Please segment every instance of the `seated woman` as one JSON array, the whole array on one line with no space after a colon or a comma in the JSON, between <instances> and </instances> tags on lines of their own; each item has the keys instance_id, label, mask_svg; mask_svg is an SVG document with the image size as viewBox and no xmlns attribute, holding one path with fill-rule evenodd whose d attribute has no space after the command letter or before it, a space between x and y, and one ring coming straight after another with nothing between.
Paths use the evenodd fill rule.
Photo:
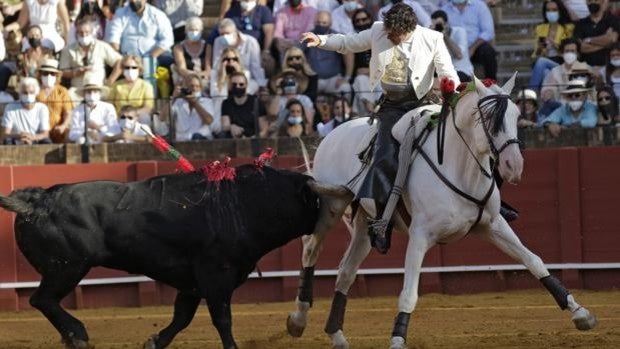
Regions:
<instances>
[{"instance_id":1,"label":"seated woman","mask_svg":"<svg viewBox=\"0 0 620 349\"><path fill-rule=\"evenodd\" d=\"M210 70L207 66L206 61L206 40L202 39L203 29L203 21L198 17L192 17L186 21L185 30L186 38L181 42L173 47L173 54L175 63L171 67L173 74L173 79L176 83L182 81L191 73L198 74L203 81L208 81Z\"/></svg>"},{"instance_id":2,"label":"seated woman","mask_svg":"<svg viewBox=\"0 0 620 349\"><path fill-rule=\"evenodd\" d=\"M86 21L90 22L93 30L92 31L95 38L99 40L104 40L106 26L108 21L104 13L97 0L82 0L79 12L77 16L70 26L67 46L75 42L76 40L76 24Z\"/></svg>"},{"instance_id":3,"label":"seated woman","mask_svg":"<svg viewBox=\"0 0 620 349\"><path fill-rule=\"evenodd\" d=\"M121 64L124 78L114 83L109 93L108 98L111 103L115 106L117 114L120 114L122 107L126 105L132 106L138 109L139 122L147 125L151 125L151 115L154 105L154 90L152 84L139 77L142 73L142 59L135 55L131 54L123 57Z\"/></svg>"},{"instance_id":4,"label":"seated woman","mask_svg":"<svg viewBox=\"0 0 620 349\"><path fill-rule=\"evenodd\" d=\"M279 136L287 137L300 137L305 134L304 130L307 123L307 119L305 113L304 107L300 101L296 99L290 99L286 104L286 109L285 107L286 115L285 121L282 125L279 131Z\"/></svg>"},{"instance_id":5,"label":"seated woman","mask_svg":"<svg viewBox=\"0 0 620 349\"><path fill-rule=\"evenodd\" d=\"M615 95L613 89L609 86L604 86L597 90L597 99L598 117L597 126L616 125L620 122L620 113L618 99Z\"/></svg>"},{"instance_id":6,"label":"seated woman","mask_svg":"<svg viewBox=\"0 0 620 349\"><path fill-rule=\"evenodd\" d=\"M286 69L292 69L305 76L308 80L307 87L299 92L309 97L313 101L316 99L318 91L318 75L313 70L308 62L304 53L299 47L291 47L285 52L281 66L282 72Z\"/></svg>"},{"instance_id":7,"label":"seated woman","mask_svg":"<svg viewBox=\"0 0 620 349\"><path fill-rule=\"evenodd\" d=\"M15 74L19 77L32 77L36 78L39 65L43 60L53 58L54 54L53 43L49 40L43 38L43 34L41 29L39 26L33 25L29 29L22 45L22 53L18 55Z\"/></svg>"},{"instance_id":8,"label":"seated woman","mask_svg":"<svg viewBox=\"0 0 620 349\"><path fill-rule=\"evenodd\" d=\"M601 74L602 82L606 85L612 87L616 98L620 98L620 42L616 42L611 48L609 53L609 57L607 65L601 70Z\"/></svg>"},{"instance_id":9,"label":"seated woman","mask_svg":"<svg viewBox=\"0 0 620 349\"><path fill-rule=\"evenodd\" d=\"M267 108L268 120L268 127L261 136L271 136L275 135L285 122L287 117L288 108L286 107L291 100L297 100L302 104L304 111L304 135L314 135L314 124L315 110L312 102L308 96L301 93L301 91L306 90L308 82L307 76L302 74L292 69L286 69L272 79L270 83L272 89L276 94L272 99Z\"/></svg>"},{"instance_id":10,"label":"seated woman","mask_svg":"<svg viewBox=\"0 0 620 349\"><path fill-rule=\"evenodd\" d=\"M563 3L559 0L546 0L543 5L542 12L544 23L537 25L535 31L535 49L531 57L536 59L533 68L529 83L529 87L538 91L542 83L549 71L563 62L559 48L561 42L565 39L572 37L574 26L570 21L569 15Z\"/></svg>"},{"instance_id":11,"label":"seated woman","mask_svg":"<svg viewBox=\"0 0 620 349\"><path fill-rule=\"evenodd\" d=\"M5 33L18 29L23 29L28 25L32 26L37 24L42 30L43 36L41 37L48 39L54 44L55 52L59 52L64 47L68 37L69 29L69 17L67 8L64 1L56 0L24 0L23 4L19 15L17 21L7 25L4 29ZM56 30L58 21L62 27L62 32L64 32L64 37Z\"/></svg>"},{"instance_id":12,"label":"seated woman","mask_svg":"<svg viewBox=\"0 0 620 349\"><path fill-rule=\"evenodd\" d=\"M61 72L58 68L59 62L53 59L47 59L42 62L38 72L38 78L41 86L40 91L37 96L37 101L46 105L49 111L49 122L50 130L49 135L53 143L66 143L70 125L73 106L68 90L64 87L60 85Z\"/></svg>"}]
</instances>

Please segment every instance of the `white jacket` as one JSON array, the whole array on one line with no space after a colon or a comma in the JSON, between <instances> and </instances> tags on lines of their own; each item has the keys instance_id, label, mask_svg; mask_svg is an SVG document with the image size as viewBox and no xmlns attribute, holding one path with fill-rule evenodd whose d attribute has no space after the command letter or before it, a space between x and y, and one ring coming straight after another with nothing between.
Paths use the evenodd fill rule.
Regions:
<instances>
[{"instance_id":1,"label":"white jacket","mask_svg":"<svg viewBox=\"0 0 620 349\"><path fill-rule=\"evenodd\" d=\"M447 77L453 80L458 87L460 81L452 63L451 58L443 39L443 34L417 25L412 35L412 53L409 65L411 72L411 81L418 98L423 98L432 87L435 69L439 78ZM392 49L394 45L388 38L382 22L375 22L370 29L358 33L346 35L339 34L319 35L321 41L320 48L341 53L352 52L362 52L371 49L371 58L369 66L370 72L370 86L372 91L384 75L385 67L392 59Z\"/></svg>"}]
</instances>

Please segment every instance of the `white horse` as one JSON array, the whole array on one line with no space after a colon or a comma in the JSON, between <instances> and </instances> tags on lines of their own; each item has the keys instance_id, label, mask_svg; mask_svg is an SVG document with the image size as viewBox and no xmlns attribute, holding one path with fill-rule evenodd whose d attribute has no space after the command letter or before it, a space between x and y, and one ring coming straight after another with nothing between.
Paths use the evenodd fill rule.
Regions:
<instances>
[{"instance_id":1,"label":"white horse","mask_svg":"<svg viewBox=\"0 0 620 349\"><path fill-rule=\"evenodd\" d=\"M587 331L596 325L596 318L584 307L580 306L556 278L551 275L540 258L525 247L500 213L500 195L493 179L490 158L494 160L503 179L513 185L520 181L523 164L517 138L517 121L519 110L509 97L516 74L502 88L495 85L487 87L477 79L469 87L468 92L462 92L455 109L446 119L445 138L445 152L442 165L438 164L436 128L432 130L422 149L428 160L419 155L413 161L403 192L403 201L412 220L407 227L402 216L395 215L394 224L399 231L408 231L409 239L406 252L404 281L398 304L399 313L396 318L390 344L391 349L405 348L409 318L417 303L420 271L425 254L434 244L452 242L469 234L488 241L525 266L551 293L562 310L567 309L572 312L572 319L578 329ZM313 234L304 237L301 278L296 304L297 309L288 316L287 327L292 336L301 336L306 325L308 311L312 303L312 279L315 265L325 235L343 216L353 197L350 191L342 189L358 172L362 165L357 154L370 128L366 118L345 123L329 134L320 144L314 158L314 176L318 183L327 183L330 194L340 188L340 198L328 197L322 207L321 217ZM371 249L370 239L367 233L367 217L375 217L374 207L362 200L360 208L352 223L348 225L352 238L340 265L330 314L324 331L330 336L334 348L349 348L342 329L347 293L355 279L358 268ZM408 124L399 122L395 126L393 134L403 134Z\"/></svg>"}]
</instances>

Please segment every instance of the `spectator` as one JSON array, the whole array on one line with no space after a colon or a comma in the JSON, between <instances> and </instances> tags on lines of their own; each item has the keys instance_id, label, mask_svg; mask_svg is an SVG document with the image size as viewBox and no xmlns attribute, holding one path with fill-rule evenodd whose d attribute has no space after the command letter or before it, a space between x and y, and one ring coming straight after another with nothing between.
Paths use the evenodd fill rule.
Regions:
<instances>
[{"instance_id":1,"label":"spectator","mask_svg":"<svg viewBox=\"0 0 620 349\"><path fill-rule=\"evenodd\" d=\"M562 0L563 4L566 8L569 14L571 22L576 22L583 18L586 18L589 14L588 7L585 0Z\"/></svg>"},{"instance_id":2,"label":"spectator","mask_svg":"<svg viewBox=\"0 0 620 349\"><path fill-rule=\"evenodd\" d=\"M174 43L179 42L183 40L187 31L186 26L187 25L186 20L193 17L200 17L203 12L204 0L153 0L152 5L164 12L169 19L173 29Z\"/></svg>"},{"instance_id":3,"label":"spectator","mask_svg":"<svg viewBox=\"0 0 620 349\"><path fill-rule=\"evenodd\" d=\"M232 8L239 5L240 0L222 0L220 3L220 11L218 19L220 19L224 18L226 13ZM257 4L263 6L269 6L268 9L272 6L274 1L270 0L271 5L269 5L267 0L256 0Z\"/></svg>"},{"instance_id":4,"label":"spectator","mask_svg":"<svg viewBox=\"0 0 620 349\"><path fill-rule=\"evenodd\" d=\"M262 125L265 129L266 119L265 121L266 112L264 106L259 100L257 96L248 94L247 91L248 81L246 76L241 72L234 72L230 78L230 96L223 102L221 115L222 131L228 133L234 138L243 138L256 136L257 132L257 125Z\"/></svg>"},{"instance_id":5,"label":"spectator","mask_svg":"<svg viewBox=\"0 0 620 349\"><path fill-rule=\"evenodd\" d=\"M17 62L17 75L21 77L36 77L40 62L48 58L53 58L54 54L53 43L48 39L43 39L42 29L38 26L34 25L28 29L26 40L27 42L22 53L18 55Z\"/></svg>"},{"instance_id":6,"label":"spectator","mask_svg":"<svg viewBox=\"0 0 620 349\"><path fill-rule=\"evenodd\" d=\"M233 21L229 18L225 18L220 23L218 27L220 35L215 41L213 49L213 62L219 62L224 48L235 48L239 54L240 61L239 62L246 70L250 71L252 79L256 81L261 86L265 86L267 82L264 71L261 65L260 47L257 41L252 37L238 31Z\"/></svg>"},{"instance_id":7,"label":"spectator","mask_svg":"<svg viewBox=\"0 0 620 349\"><path fill-rule=\"evenodd\" d=\"M221 127L220 118L214 116L212 101L208 98L202 96L202 87L200 77L194 74L190 74L184 80L183 88L177 86L173 94L174 102L171 109L172 115L176 128L176 141L205 140L209 140L213 139L215 134L219 133Z\"/></svg>"},{"instance_id":8,"label":"spectator","mask_svg":"<svg viewBox=\"0 0 620 349\"><path fill-rule=\"evenodd\" d=\"M612 125L620 123L620 113L618 99L615 95L613 89L607 86L600 88L597 92L597 98L598 118L597 125L601 126L608 125Z\"/></svg>"},{"instance_id":9,"label":"spectator","mask_svg":"<svg viewBox=\"0 0 620 349\"><path fill-rule=\"evenodd\" d=\"M20 103L13 103L6 106L1 122L0 140L4 144L20 145L24 144L28 145L37 144L50 144L49 133L49 113L47 107L43 104L36 101L36 97L39 92L39 86L37 80L29 77L22 78L19 85Z\"/></svg>"},{"instance_id":10,"label":"spectator","mask_svg":"<svg viewBox=\"0 0 620 349\"><path fill-rule=\"evenodd\" d=\"M173 30L170 22L165 13L142 0L128 0L127 4L122 7L117 9L112 20L111 20L106 29L106 40L115 49L124 55L132 54L138 57L151 57L157 60L159 65L169 67L173 61L170 50L174 43Z\"/></svg>"},{"instance_id":11,"label":"spectator","mask_svg":"<svg viewBox=\"0 0 620 349\"><path fill-rule=\"evenodd\" d=\"M351 118L351 108L349 103L347 99L338 97L334 99L332 103L332 116L328 122L322 122L317 125L317 131L320 137L324 137L332 131L341 124L347 121Z\"/></svg>"},{"instance_id":12,"label":"spectator","mask_svg":"<svg viewBox=\"0 0 620 349\"><path fill-rule=\"evenodd\" d=\"M8 82L9 81L8 76L4 78L0 79L0 115L4 114L5 107L10 103L14 102L14 98L11 94L7 92ZM0 70L0 74L4 73Z\"/></svg>"},{"instance_id":13,"label":"spectator","mask_svg":"<svg viewBox=\"0 0 620 349\"><path fill-rule=\"evenodd\" d=\"M282 127L280 130L280 136L296 137L300 137L304 135L305 125L307 122L307 118L305 114L305 108L299 100L293 98L287 101L285 108L286 117Z\"/></svg>"},{"instance_id":14,"label":"spectator","mask_svg":"<svg viewBox=\"0 0 620 349\"><path fill-rule=\"evenodd\" d=\"M308 6L313 7L319 11L327 11L331 12L336 9L340 5L339 0L302 0L301 2L304 6ZM273 4L272 10L273 13L277 13L280 10L285 7L286 3L290 0L274 0L269 2Z\"/></svg>"},{"instance_id":15,"label":"spectator","mask_svg":"<svg viewBox=\"0 0 620 349\"><path fill-rule=\"evenodd\" d=\"M314 7L308 6L304 6L300 0L289 0L287 5L275 13L274 43L281 57L291 47L297 45L302 33L309 31L313 28L317 11Z\"/></svg>"},{"instance_id":16,"label":"spectator","mask_svg":"<svg viewBox=\"0 0 620 349\"><path fill-rule=\"evenodd\" d=\"M315 117L315 122L314 129L321 123L325 124L329 122L332 118L331 104L332 96L325 94L319 94L315 102L315 111L316 109Z\"/></svg>"},{"instance_id":17,"label":"spectator","mask_svg":"<svg viewBox=\"0 0 620 349\"><path fill-rule=\"evenodd\" d=\"M114 83L108 96L109 101L114 104L117 113L120 113L121 107L127 105L138 108L139 122L149 124L154 106L154 91L152 85L140 77L143 69L142 64L142 60L136 55L129 54L124 56L121 61L121 66L123 70L123 74L124 78Z\"/></svg>"},{"instance_id":18,"label":"spectator","mask_svg":"<svg viewBox=\"0 0 620 349\"><path fill-rule=\"evenodd\" d=\"M585 85L582 80L570 81L567 88L561 92L567 103L553 111L548 117L543 120L543 126L546 126L553 137L558 137L563 127L576 127L591 128L596 126L597 120L597 108L595 104L587 100L587 96L590 91Z\"/></svg>"},{"instance_id":19,"label":"spectator","mask_svg":"<svg viewBox=\"0 0 620 349\"><path fill-rule=\"evenodd\" d=\"M127 105L122 107L118 123L121 132L114 136L116 143L130 143L147 142L148 138L147 134L151 132L149 126L141 123L138 120L138 110L134 107Z\"/></svg>"},{"instance_id":20,"label":"spectator","mask_svg":"<svg viewBox=\"0 0 620 349\"><path fill-rule=\"evenodd\" d=\"M615 43L610 52L608 63L602 72L603 80L606 84L612 86L616 97L620 99L620 43Z\"/></svg>"},{"instance_id":21,"label":"spectator","mask_svg":"<svg viewBox=\"0 0 620 349\"><path fill-rule=\"evenodd\" d=\"M371 50L360 52L354 54L354 79L352 87L354 94L352 110L358 117L363 117L368 116L374 113L375 106L375 102L379 100L381 93L381 88L379 83L375 90L371 90L369 76L369 65L371 57ZM353 16L353 23L356 32L360 32L371 28L373 22L371 13L365 9L358 9Z\"/></svg>"},{"instance_id":22,"label":"spectator","mask_svg":"<svg viewBox=\"0 0 620 349\"><path fill-rule=\"evenodd\" d=\"M543 102L546 102L550 100L558 101L560 98L560 93L567 84L568 84L570 76L573 71L591 71L590 67L585 63L578 60L579 50L579 42L573 38L569 38L562 41L559 49L562 54L564 63L552 69L548 75L544 79L541 91L541 97Z\"/></svg>"},{"instance_id":23,"label":"spectator","mask_svg":"<svg viewBox=\"0 0 620 349\"><path fill-rule=\"evenodd\" d=\"M285 53L282 65L282 70L292 69L303 75L307 78L308 83L305 88L299 90L299 93L306 95L313 101L316 99L318 87L318 75L311 67L306 58L303 51L297 47L290 47Z\"/></svg>"},{"instance_id":24,"label":"spectator","mask_svg":"<svg viewBox=\"0 0 620 349\"><path fill-rule=\"evenodd\" d=\"M608 0L587 0L588 8L590 15L578 21L575 26L574 37L580 40L580 51L583 60L591 66L603 67L606 63L610 47L617 42L620 31L620 18L614 16L608 12Z\"/></svg>"},{"instance_id":25,"label":"spectator","mask_svg":"<svg viewBox=\"0 0 620 349\"><path fill-rule=\"evenodd\" d=\"M529 81L529 87L539 90L542 83L549 71L563 62L558 50L562 40L572 37L574 26L570 21L568 13L566 9L560 0L546 0L543 5L542 12L544 23L537 25L535 31L535 49L531 57L536 59L533 67L532 74Z\"/></svg>"},{"instance_id":26,"label":"spectator","mask_svg":"<svg viewBox=\"0 0 620 349\"><path fill-rule=\"evenodd\" d=\"M42 38L50 40L53 44L56 52L60 51L68 40L69 26L69 18L67 9L64 1L58 0L24 0L17 21L5 26L4 31L8 33L14 30L22 30L28 26L31 27L36 25L40 27L43 33ZM61 25L64 39L57 30L57 22Z\"/></svg>"},{"instance_id":27,"label":"spectator","mask_svg":"<svg viewBox=\"0 0 620 349\"><path fill-rule=\"evenodd\" d=\"M275 120L268 123L266 135L274 136L286 121L288 108L286 107L288 102L293 99L297 100L302 104L304 111L306 135L311 135L313 132L313 124L315 112L312 102L309 97L300 93L307 88L308 81L307 77L292 69L285 69L279 75L274 77L271 82L271 86L272 90L276 91L276 95L271 101L267 109L268 116Z\"/></svg>"},{"instance_id":28,"label":"spectator","mask_svg":"<svg viewBox=\"0 0 620 349\"><path fill-rule=\"evenodd\" d=\"M425 27L431 27L431 18L428 14L433 12L427 12L421 4L420 2L412 0L391 0L391 2L381 8L378 13L378 18L382 19L384 14L395 4L400 3L404 3L412 8L416 16L418 21L418 25Z\"/></svg>"},{"instance_id":29,"label":"spectator","mask_svg":"<svg viewBox=\"0 0 620 349\"><path fill-rule=\"evenodd\" d=\"M471 78L474 74L474 69L468 54L468 47L467 34L464 28L449 26L448 19L446 12L442 10L438 10L431 15L432 23L431 28L444 34L444 41L452 59L453 64L461 82L471 81Z\"/></svg>"},{"instance_id":30,"label":"spectator","mask_svg":"<svg viewBox=\"0 0 620 349\"><path fill-rule=\"evenodd\" d=\"M83 78L86 73L105 82L106 85L110 85L117 79L121 72L121 62L122 56L107 43L96 38L91 21L83 21L76 24L76 42L68 46L61 52L60 61L60 67L63 77L71 80L71 90L76 97L75 89L83 85ZM106 78L106 66L114 68L108 80Z\"/></svg>"},{"instance_id":31,"label":"spectator","mask_svg":"<svg viewBox=\"0 0 620 349\"><path fill-rule=\"evenodd\" d=\"M245 34L255 38L259 43L262 50L268 52L273 40L274 20L271 10L266 6L258 4L256 0L242 0L234 2L232 7L226 12L225 17L233 20L238 30Z\"/></svg>"},{"instance_id":32,"label":"spectator","mask_svg":"<svg viewBox=\"0 0 620 349\"><path fill-rule=\"evenodd\" d=\"M73 109L73 105L68 90L64 87L60 85L60 80L61 72L58 68L59 64L57 60L51 59L47 59L41 63L38 74L41 88L37 96L37 101L45 104L49 112L49 136L54 143L62 143L66 142L71 120L71 113Z\"/></svg>"},{"instance_id":33,"label":"spectator","mask_svg":"<svg viewBox=\"0 0 620 349\"><path fill-rule=\"evenodd\" d=\"M2 62L6 57L6 49L4 39L4 35L0 35L0 62Z\"/></svg>"},{"instance_id":34,"label":"spectator","mask_svg":"<svg viewBox=\"0 0 620 349\"><path fill-rule=\"evenodd\" d=\"M86 75L83 80L83 86L77 92L85 101L74 109L71 118L71 126L68 137L71 142L82 144L86 143L85 128L88 136L88 142L94 144L104 142L115 142L120 131L120 129L117 119L117 114L113 105L101 100L101 95L106 92L107 88L103 86L98 78L90 75Z\"/></svg>"},{"instance_id":35,"label":"spectator","mask_svg":"<svg viewBox=\"0 0 620 349\"><path fill-rule=\"evenodd\" d=\"M520 128L528 128L537 127L539 124L539 117L537 109L538 103L536 92L530 89L519 90L519 92L516 99L516 103L521 113L518 119L517 126Z\"/></svg>"},{"instance_id":36,"label":"spectator","mask_svg":"<svg viewBox=\"0 0 620 349\"><path fill-rule=\"evenodd\" d=\"M346 93L348 98L350 98L351 88L349 81L353 73L354 55L352 54L343 55L333 51L328 51L313 47L314 48L305 47L303 50L308 61L311 70L315 71L318 78L317 92L336 94ZM329 12L322 11L317 14L313 31L316 35L321 35L333 33L331 29L331 16ZM292 59L289 64L288 59L296 57L288 53L294 49L292 47L286 54L288 66L293 67L293 65L302 67ZM307 94L313 99L311 93Z\"/></svg>"},{"instance_id":37,"label":"spectator","mask_svg":"<svg viewBox=\"0 0 620 349\"><path fill-rule=\"evenodd\" d=\"M198 17L192 17L185 22L186 38L181 42L173 47L173 55L175 60L175 64L171 68L174 74L174 81L182 80L190 73L198 74L204 81L208 81L210 73L210 69L207 65L206 46L206 40L202 39L203 29L203 21Z\"/></svg>"},{"instance_id":38,"label":"spectator","mask_svg":"<svg viewBox=\"0 0 620 349\"><path fill-rule=\"evenodd\" d=\"M452 26L456 26L464 28L467 32L468 48L468 53L472 63L483 65L485 77L496 80L497 78L497 54L491 44L495 36L493 19L489 9L485 3L481 0L451 0L450 2L443 5L441 9L446 12Z\"/></svg>"},{"instance_id":39,"label":"spectator","mask_svg":"<svg viewBox=\"0 0 620 349\"><path fill-rule=\"evenodd\" d=\"M355 33L352 21L353 14L359 9L364 7L363 3L359 0L342 0L342 4L332 12L333 22L332 20L331 29L336 33L345 34L350 34Z\"/></svg>"},{"instance_id":40,"label":"spectator","mask_svg":"<svg viewBox=\"0 0 620 349\"><path fill-rule=\"evenodd\" d=\"M93 37L98 40L104 40L106 27L107 23L107 19L101 8L99 6L99 2L96 0L82 0L82 3L78 15L72 23L68 37L67 45L70 45L76 42L77 38L77 24L84 22L90 22ZM82 86L80 84L73 86Z\"/></svg>"}]
</instances>

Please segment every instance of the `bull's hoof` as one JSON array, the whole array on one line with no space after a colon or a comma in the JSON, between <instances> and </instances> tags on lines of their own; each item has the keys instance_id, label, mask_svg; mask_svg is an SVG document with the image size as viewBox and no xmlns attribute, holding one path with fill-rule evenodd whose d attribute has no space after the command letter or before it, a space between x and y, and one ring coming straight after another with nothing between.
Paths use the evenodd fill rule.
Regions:
<instances>
[{"instance_id":1,"label":"bull's hoof","mask_svg":"<svg viewBox=\"0 0 620 349\"><path fill-rule=\"evenodd\" d=\"M79 339L72 338L69 340L64 341L66 349L92 349L95 347L88 343L88 341L81 340Z\"/></svg>"},{"instance_id":2,"label":"bull's hoof","mask_svg":"<svg viewBox=\"0 0 620 349\"><path fill-rule=\"evenodd\" d=\"M344 335L342 331L343 330L339 330L333 334L329 334L332 340L332 349L347 349L349 348L349 344Z\"/></svg>"},{"instance_id":3,"label":"bull's hoof","mask_svg":"<svg viewBox=\"0 0 620 349\"><path fill-rule=\"evenodd\" d=\"M578 330L585 331L593 329L597 324L598 322L595 316L589 312L586 308L582 307L576 310L573 314L572 320Z\"/></svg>"},{"instance_id":4,"label":"bull's hoof","mask_svg":"<svg viewBox=\"0 0 620 349\"><path fill-rule=\"evenodd\" d=\"M392 337L390 343L390 349L406 349L406 345L405 340L403 337L395 336L397 337Z\"/></svg>"},{"instance_id":5,"label":"bull's hoof","mask_svg":"<svg viewBox=\"0 0 620 349\"><path fill-rule=\"evenodd\" d=\"M157 334L155 334L148 338L143 347L143 349L157 349L157 344L156 344L159 337Z\"/></svg>"},{"instance_id":6,"label":"bull's hoof","mask_svg":"<svg viewBox=\"0 0 620 349\"><path fill-rule=\"evenodd\" d=\"M301 337L304 331L306 326L306 322L305 318L301 319L297 316L297 313L290 313L287 318L287 330L290 336L295 337Z\"/></svg>"}]
</instances>

